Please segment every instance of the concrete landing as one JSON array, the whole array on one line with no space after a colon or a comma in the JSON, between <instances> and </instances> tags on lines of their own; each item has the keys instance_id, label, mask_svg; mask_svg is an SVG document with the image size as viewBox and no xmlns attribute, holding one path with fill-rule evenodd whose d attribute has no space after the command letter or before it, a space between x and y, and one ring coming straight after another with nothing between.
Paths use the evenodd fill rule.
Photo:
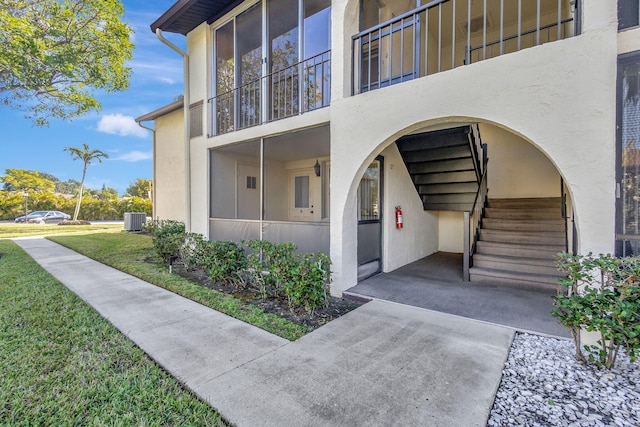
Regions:
<instances>
[{"instance_id":1,"label":"concrete landing","mask_svg":"<svg viewBox=\"0 0 640 427\"><path fill-rule=\"evenodd\" d=\"M168 371L220 412L223 417L238 426L367 426L376 425L485 426L514 333L511 329L390 302L374 301L363 306L294 342L290 342L89 259L43 238L15 241L53 275L109 320Z\"/></svg>"},{"instance_id":2,"label":"concrete landing","mask_svg":"<svg viewBox=\"0 0 640 427\"><path fill-rule=\"evenodd\" d=\"M565 338L570 338L570 331L550 314L554 308L552 298L555 292L525 289L462 281L462 261L461 254L439 252L387 273L383 273L365 280L345 292L349 295L386 300L436 311L511 327L518 330Z\"/></svg>"}]
</instances>

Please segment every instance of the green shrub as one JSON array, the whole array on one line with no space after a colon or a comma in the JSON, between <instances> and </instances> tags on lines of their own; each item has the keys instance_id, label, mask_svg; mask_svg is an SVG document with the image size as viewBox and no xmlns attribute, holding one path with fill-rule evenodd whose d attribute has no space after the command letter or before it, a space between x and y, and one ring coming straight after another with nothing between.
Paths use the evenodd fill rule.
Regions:
<instances>
[{"instance_id":1,"label":"green shrub","mask_svg":"<svg viewBox=\"0 0 640 427\"><path fill-rule=\"evenodd\" d=\"M247 256L247 266L251 282L257 286L262 298L275 297L284 296L284 288L289 279L292 270L296 265L296 261L295 250L298 248L292 243L277 244L262 240L252 240L246 243L251 251Z\"/></svg>"},{"instance_id":2,"label":"green shrub","mask_svg":"<svg viewBox=\"0 0 640 427\"><path fill-rule=\"evenodd\" d=\"M246 267L246 257L243 248L234 242L228 241L207 241L203 247L202 260L202 265L207 273L210 280L227 282L235 279L236 273Z\"/></svg>"},{"instance_id":3,"label":"green shrub","mask_svg":"<svg viewBox=\"0 0 640 427\"><path fill-rule=\"evenodd\" d=\"M307 254L300 258L296 264L289 273L289 279L285 286L285 293L291 306L300 306L305 308L308 312L313 313L317 307L327 307L329 302L329 286L331 273L330 268L331 260L326 254L319 253L317 254Z\"/></svg>"},{"instance_id":4,"label":"green shrub","mask_svg":"<svg viewBox=\"0 0 640 427\"><path fill-rule=\"evenodd\" d=\"M183 263L186 270L205 269L204 258L203 258L207 248L207 242L201 234L195 233L185 233L182 244L180 246L179 251L179 255Z\"/></svg>"},{"instance_id":5,"label":"green shrub","mask_svg":"<svg viewBox=\"0 0 640 427\"><path fill-rule=\"evenodd\" d=\"M267 241L253 240L246 244L252 251L247 257L247 265L251 283L256 286L263 298L274 297L287 298L291 307L302 307L312 313L316 308L329 305L328 286L330 282L330 258L323 254L307 254L303 256L296 253L297 246L292 243L276 244Z\"/></svg>"},{"instance_id":6,"label":"green shrub","mask_svg":"<svg viewBox=\"0 0 640 427\"><path fill-rule=\"evenodd\" d=\"M179 256L180 252L180 248L183 244L186 233L184 223L172 220L153 220L145 223L144 230L150 234L152 238L153 245L159 256L166 260L174 256Z\"/></svg>"},{"instance_id":7,"label":"green shrub","mask_svg":"<svg viewBox=\"0 0 640 427\"><path fill-rule=\"evenodd\" d=\"M600 367L613 368L620 349L624 348L631 360L635 361L640 350L640 257L615 258L611 255L601 255L594 257L590 252L587 256L562 253L558 258L558 268L568 276L559 282L568 291L553 298L556 309L551 313L571 330L576 346L576 357L583 362L593 363ZM599 333L600 337L596 345L581 345L580 329ZM582 351L583 347L587 354L586 358Z\"/></svg>"}]
</instances>

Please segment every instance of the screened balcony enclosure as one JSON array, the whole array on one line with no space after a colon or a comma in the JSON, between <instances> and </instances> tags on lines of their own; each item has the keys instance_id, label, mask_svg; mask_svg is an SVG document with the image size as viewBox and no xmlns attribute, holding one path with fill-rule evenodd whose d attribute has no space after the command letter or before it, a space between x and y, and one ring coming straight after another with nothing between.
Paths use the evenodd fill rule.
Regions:
<instances>
[{"instance_id":1,"label":"screened balcony enclosure","mask_svg":"<svg viewBox=\"0 0 640 427\"><path fill-rule=\"evenodd\" d=\"M315 252L329 253L329 195L330 157L329 126L321 126L276 136L244 142L210 150L211 205L210 210L210 239L235 241L261 239L277 243L294 242L302 253Z\"/></svg>"},{"instance_id":2,"label":"screened balcony enclosure","mask_svg":"<svg viewBox=\"0 0 640 427\"><path fill-rule=\"evenodd\" d=\"M330 99L330 15L331 11L330 0L264 0L253 5L223 25L214 30L214 78L215 96L209 100L211 114L210 135L217 135L258 125L311 111L328 106Z\"/></svg>"},{"instance_id":3,"label":"screened balcony enclosure","mask_svg":"<svg viewBox=\"0 0 640 427\"><path fill-rule=\"evenodd\" d=\"M414 0L383 2L376 0L361 0L360 28L361 32L352 38L353 94L364 92L477 62L542 44L564 39L579 34L579 0L435 0L427 3Z\"/></svg>"}]
</instances>

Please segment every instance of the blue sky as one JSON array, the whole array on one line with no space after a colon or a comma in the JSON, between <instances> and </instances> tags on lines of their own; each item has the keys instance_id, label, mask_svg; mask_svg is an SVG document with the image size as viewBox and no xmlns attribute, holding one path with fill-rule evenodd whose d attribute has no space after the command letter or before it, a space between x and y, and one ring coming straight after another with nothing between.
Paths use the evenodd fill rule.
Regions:
<instances>
[{"instance_id":1,"label":"blue sky","mask_svg":"<svg viewBox=\"0 0 640 427\"><path fill-rule=\"evenodd\" d=\"M132 61L128 64L132 70L129 89L125 92L110 94L95 92L96 97L102 104L102 110L72 121L52 120L49 127L35 127L30 120L24 118L23 113L5 106L0 106L0 126L2 130L0 138L0 177L9 168L34 170L53 174L63 181L81 178L82 162L73 160L63 148L67 146L80 146L84 143L108 153L110 158L89 167L85 183L88 187L99 189L105 184L116 189L121 195L130 184L138 178L152 179L152 140L150 132L139 127L133 119L167 104L183 93L182 60L180 56L159 41L150 29L150 24L174 4L176 0L124 0L125 15L124 19L134 31L132 39L135 45ZM185 36L164 33L166 37L181 48L185 48Z\"/></svg>"}]
</instances>

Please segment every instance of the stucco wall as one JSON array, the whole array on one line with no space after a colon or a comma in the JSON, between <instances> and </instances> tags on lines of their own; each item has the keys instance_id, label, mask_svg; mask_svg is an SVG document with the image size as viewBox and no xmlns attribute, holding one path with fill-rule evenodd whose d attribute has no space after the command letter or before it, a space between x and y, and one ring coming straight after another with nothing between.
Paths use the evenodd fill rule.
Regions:
<instances>
[{"instance_id":1,"label":"stucco wall","mask_svg":"<svg viewBox=\"0 0 640 427\"><path fill-rule=\"evenodd\" d=\"M514 133L490 124L480 125L480 132L483 143L487 143L487 151L489 160L488 169L488 186L490 198L543 197L560 197L560 175L555 167L547 157L537 148Z\"/></svg>"},{"instance_id":2,"label":"stucco wall","mask_svg":"<svg viewBox=\"0 0 640 427\"><path fill-rule=\"evenodd\" d=\"M601 2L585 0L583 34L577 37L529 49L402 84L351 97L331 100L331 125L332 183L351 183L332 187L331 241L334 276L333 293L338 294L356 283L356 248L352 243L355 239L356 228L354 200L358 182L367 164L389 144L402 135L424 126L451 121L474 121L494 124L520 136L543 152L564 177L572 194L576 213L580 251L609 252L613 250L614 200L616 40L617 36L615 2ZM333 2L333 31L348 31L353 23L345 24L344 16L354 19L354 2ZM332 84L351 84L342 72L349 73L345 60L342 68L332 72ZM335 37L333 47L345 54L331 56L343 60L349 57L339 44L340 38ZM351 92L346 88L334 87L332 93L336 95Z\"/></svg>"},{"instance_id":3,"label":"stucco wall","mask_svg":"<svg viewBox=\"0 0 640 427\"><path fill-rule=\"evenodd\" d=\"M383 257L383 272L392 271L399 267L433 253L438 250L438 220L437 213L424 211L421 200L416 191L412 181L395 144L391 144L381 154L384 158L384 173ZM401 206L403 214L404 228L398 230L395 226L395 206Z\"/></svg>"},{"instance_id":4,"label":"stucco wall","mask_svg":"<svg viewBox=\"0 0 640 427\"><path fill-rule=\"evenodd\" d=\"M154 151L155 179L155 214L157 218L185 221L185 177L184 134L184 120L183 109L179 110L155 119L155 147Z\"/></svg>"},{"instance_id":5,"label":"stucco wall","mask_svg":"<svg viewBox=\"0 0 640 427\"><path fill-rule=\"evenodd\" d=\"M458 212L442 211L438 213L439 241L438 250L444 252L463 253L464 236L463 219L463 212Z\"/></svg>"}]
</instances>

